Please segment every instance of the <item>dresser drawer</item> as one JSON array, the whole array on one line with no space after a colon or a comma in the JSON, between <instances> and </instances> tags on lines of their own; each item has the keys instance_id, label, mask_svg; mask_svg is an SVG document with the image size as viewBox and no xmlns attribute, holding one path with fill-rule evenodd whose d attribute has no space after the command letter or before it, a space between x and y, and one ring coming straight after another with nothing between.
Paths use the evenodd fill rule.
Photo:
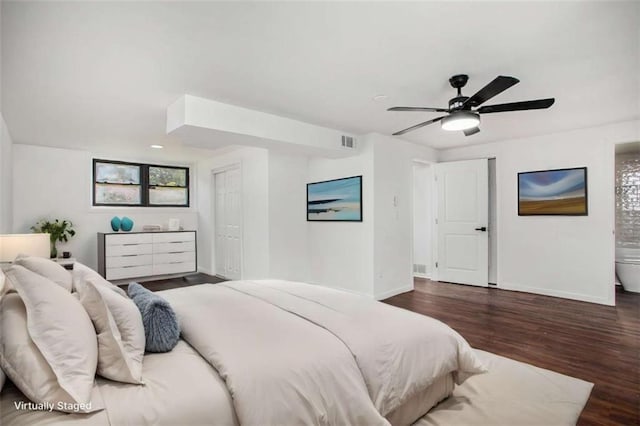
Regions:
<instances>
[{"instance_id":1,"label":"dresser drawer","mask_svg":"<svg viewBox=\"0 0 640 426\"><path fill-rule=\"evenodd\" d=\"M105 246L119 245L140 244L151 244L153 241L152 234L138 233L136 234L116 234L114 235L110 234L105 237Z\"/></svg>"},{"instance_id":2,"label":"dresser drawer","mask_svg":"<svg viewBox=\"0 0 640 426\"><path fill-rule=\"evenodd\" d=\"M153 233L153 243L161 243L184 242L195 241L195 232L171 232L167 233Z\"/></svg>"},{"instance_id":3,"label":"dresser drawer","mask_svg":"<svg viewBox=\"0 0 640 426\"><path fill-rule=\"evenodd\" d=\"M195 262L195 252L191 251L191 252L164 253L157 253L153 255L153 265L166 264L180 262Z\"/></svg>"},{"instance_id":4,"label":"dresser drawer","mask_svg":"<svg viewBox=\"0 0 640 426\"><path fill-rule=\"evenodd\" d=\"M151 265L153 262L153 256L150 254L144 254L140 255L128 255L120 256L106 257L106 267L109 268L123 267L134 266Z\"/></svg>"},{"instance_id":5,"label":"dresser drawer","mask_svg":"<svg viewBox=\"0 0 640 426\"><path fill-rule=\"evenodd\" d=\"M129 244L127 245L114 245L106 247L105 254L107 258L112 257L116 257L132 255L136 255L151 254L153 251L153 244Z\"/></svg>"},{"instance_id":6,"label":"dresser drawer","mask_svg":"<svg viewBox=\"0 0 640 426\"><path fill-rule=\"evenodd\" d=\"M180 273L191 272L195 272L196 268L195 262L181 262L162 264L153 264L153 275L159 275Z\"/></svg>"},{"instance_id":7,"label":"dresser drawer","mask_svg":"<svg viewBox=\"0 0 640 426\"><path fill-rule=\"evenodd\" d=\"M191 241L189 242L179 242L157 243L153 244L153 253L168 253L191 252L195 252L195 241Z\"/></svg>"},{"instance_id":8,"label":"dresser drawer","mask_svg":"<svg viewBox=\"0 0 640 426\"><path fill-rule=\"evenodd\" d=\"M197 251L196 231L185 231L168 232L114 233L98 233L98 272L108 280L120 280L139 279L156 276L191 273L197 271L196 249Z\"/></svg>"},{"instance_id":9,"label":"dresser drawer","mask_svg":"<svg viewBox=\"0 0 640 426\"><path fill-rule=\"evenodd\" d=\"M128 266L112 268L106 268L106 280L112 280L123 279L128 278L143 277L152 275L153 271L153 267L150 265L146 265L142 266Z\"/></svg>"}]
</instances>

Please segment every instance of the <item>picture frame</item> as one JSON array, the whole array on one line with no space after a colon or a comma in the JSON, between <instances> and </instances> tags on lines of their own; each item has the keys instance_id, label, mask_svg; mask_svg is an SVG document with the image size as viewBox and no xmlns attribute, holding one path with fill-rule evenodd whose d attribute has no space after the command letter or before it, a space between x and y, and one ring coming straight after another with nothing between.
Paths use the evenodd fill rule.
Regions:
<instances>
[{"instance_id":1,"label":"picture frame","mask_svg":"<svg viewBox=\"0 0 640 426\"><path fill-rule=\"evenodd\" d=\"M362 197L362 175L311 183L307 183L307 221L314 222L363 222Z\"/></svg>"},{"instance_id":2,"label":"picture frame","mask_svg":"<svg viewBox=\"0 0 640 426\"><path fill-rule=\"evenodd\" d=\"M588 216L588 190L587 167L556 169L522 172L518 173L518 216Z\"/></svg>"}]
</instances>

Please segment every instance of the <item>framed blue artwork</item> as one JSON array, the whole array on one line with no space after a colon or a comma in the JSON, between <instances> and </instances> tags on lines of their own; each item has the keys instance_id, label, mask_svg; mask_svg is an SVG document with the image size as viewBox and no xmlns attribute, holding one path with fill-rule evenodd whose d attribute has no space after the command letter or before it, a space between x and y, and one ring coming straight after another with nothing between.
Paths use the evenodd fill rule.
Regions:
<instances>
[{"instance_id":1,"label":"framed blue artwork","mask_svg":"<svg viewBox=\"0 0 640 426\"><path fill-rule=\"evenodd\" d=\"M542 215L555 215L584 216L588 215L587 174L587 167L538 171L518 173L518 216Z\"/></svg>"},{"instance_id":2,"label":"framed blue artwork","mask_svg":"<svg viewBox=\"0 0 640 426\"><path fill-rule=\"evenodd\" d=\"M307 184L307 221L335 221L362 222L362 176L350 177Z\"/></svg>"}]
</instances>

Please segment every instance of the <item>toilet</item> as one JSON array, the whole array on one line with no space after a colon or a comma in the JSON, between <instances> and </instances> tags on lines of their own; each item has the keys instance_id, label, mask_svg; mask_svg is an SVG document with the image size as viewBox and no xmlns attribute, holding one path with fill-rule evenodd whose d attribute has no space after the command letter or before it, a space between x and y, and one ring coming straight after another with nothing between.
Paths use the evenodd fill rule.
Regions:
<instances>
[{"instance_id":1,"label":"toilet","mask_svg":"<svg viewBox=\"0 0 640 426\"><path fill-rule=\"evenodd\" d=\"M617 247L616 250L615 271L624 289L630 292L640 293L640 248Z\"/></svg>"}]
</instances>

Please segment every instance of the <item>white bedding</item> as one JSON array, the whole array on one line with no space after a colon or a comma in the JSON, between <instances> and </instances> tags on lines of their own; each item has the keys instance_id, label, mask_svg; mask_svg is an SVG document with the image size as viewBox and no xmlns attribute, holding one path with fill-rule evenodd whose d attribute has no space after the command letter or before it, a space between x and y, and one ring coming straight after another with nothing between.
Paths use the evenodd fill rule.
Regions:
<instances>
[{"instance_id":1,"label":"white bedding","mask_svg":"<svg viewBox=\"0 0 640 426\"><path fill-rule=\"evenodd\" d=\"M454 380L460 384L466 377L483 371L482 364L464 340L450 328L436 320L343 292L305 284L269 280L231 282L213 285L201 285L160 292L174 307L180 321L184 340L171 352L164 354L146 354L143 364L144 386L117 383L102 379L97 382L107 410L90 415L71 415L14 410L13 401L22 397L12 385L0 395L0 421L3 425L32 424L55 424L62 419L83 425L172 424L356 424L409 424L450 393Z\"/></svg>"},{"instance_id":2,"label":"white bedding","mask_svg":"<svg viewBox=\"0 0 640 426\"><path fill-rule=\"evenodd\" d=\"M5 387L0 395L0 425L5 426L46 425L100 426L153 425L164 426L216 424L223 426L238 426L238 422L233 409L231 398L222 380L214 369L186 342L181 341L171 352L145 355L143 365L144 386L120 383L101 378L97 378L97 387L102 397L106 409L92 414L67 414L55 411L51 412L43 411L17 410L14 403L27 400L12 384Z\"/></svg>"},{"instance_id":3,"label":"white bedding","mask_svg":"<svg viewBox=\"0 0 640 426\"><path fill-rule=\"evenodd\" d=\"M238 416L242 424L280 424L284 422L314 424L378 424L383 420L374 414L387 415L429 387L437 379L451 372L459 385L471 375L485 371L483 365L463 338L440 321L347 293L313 285L275 280L239 281L165 291L163 295L173 306L182 324L183 337L219 371L232 395ZM371 412L371 401L377 410ZM264 398L265 393L269 395L268 403Z\"/></svg>"}]
</instances>

